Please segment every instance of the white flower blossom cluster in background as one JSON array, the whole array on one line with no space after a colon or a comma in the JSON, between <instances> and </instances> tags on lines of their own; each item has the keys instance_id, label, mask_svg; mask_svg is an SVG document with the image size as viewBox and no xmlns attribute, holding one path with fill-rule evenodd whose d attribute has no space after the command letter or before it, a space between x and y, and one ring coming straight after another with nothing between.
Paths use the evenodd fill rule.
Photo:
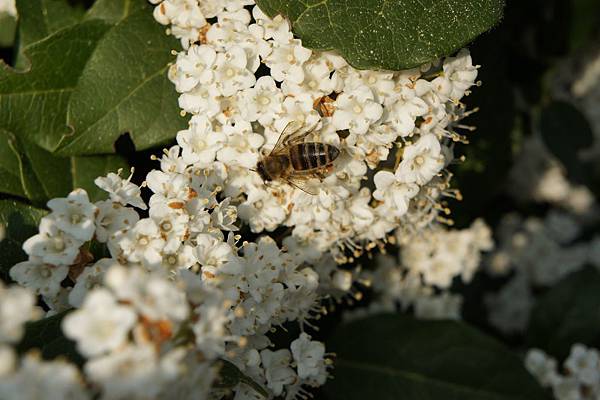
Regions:
<instances>
[{"instance_id":1,"label":"white flower blossom cluster in background","mask_svg":"<svg viewBox=\"0 0 600 400\"><path fill-rule=\"evenodd\" d=\"M9 15L10 16L17 17L16 2L15 0L0 0L0 14L4 13Z\"/></svg>"},{"instance_id":2,"label":"white flower blossom cluster in background","mask_svg":"<svg viewBox=\"0 0 600 400\"><path fill-rule=\"evenodd\" d=\"M169 76L180 94L179 104L184 113L193 114L188 129L177 134L178 147L170 150L175 153L180 151L185 162L201 169L238 207L240 219L249 225L254 233L272 231L281 226L292 227L292 235L302 243L333 254L339 261L348 261L354 254L382 242L393 229L403 225L415 231L431 223L443 207L439 203L441 196L455 194L448 188L449 174L443 169L453 158L450 143L463 139L453 129L465 113L461 100L475 83L477 69L466 50L435 64L398 72L355 70L336 54L308 50L292 34L288 21L280 16L270 20L251 0L214 1L152 0L156 5L154 17L180 39L184 49L170 69ZM322 181L319 195L312 196L295 187L277 182L266 185L253 169L262 155L270 151L286 125L292 121L301 122L308 133L307 139L334 145L342 151L332 174ZM373 169L391 154L398 154L398 163L390 171L379 170L375 175L373 192L363 184L369 168Z\"/></svg>"},{"instance_id":3,"label":"white flower blossom cluster in background","mask_svg":"<svg viewBox=\"0 0 600 400\"><path fill-rule=\"evenodd\" d=\"M521 202L531 201L536 202L544 202L562 208L579 215L588 215L597 212L597 208L593 194L586 187L569 181L563 168L559 161L554 158L546 148L541 139L538 135L532 135L525 140L519 153L516 158L509 175L508 193Z\"/></svg>"},{"instance_id":4,"label":"white flower blossom cluster in background","mask_svg":"<svg viewBox=\"0 0 600 400\"><path fill-rule=\"evenodd\" d=\"M598 106L600 102L600 50L597 46L591 45L584 50L568 56L560 61L552 77L552 81L549 87L552 91L553 96L558 99L572 103L583 113L590 124L595 137L595 142L593 146L583 152L582 157L592 160L600 155L600 110Z\"/></svg>"},{"instance_id":5,"label":"white flower blossom cluster in background","mask_svg":"<svg viewBox=\"0 0 600 400\"><path fill-rule=\"evenodd\" d=\"M487 258L485 264L488 273L492 276L506 276L514 271L509 281L497 292L486 296L486 302L489 312L490 322L506 333L520 332L524 330L529 319L529 314L534 302L533 287L551 287L567 275L587 265L591 265L600 268L600 236L589 240L577 240L586 224L594 221L557 209L551 209L544 218L532 217L523 218L515 213L504 215L496 231L497 250Z\"/></svg>"},{"instance_id":6,"label":"white flower blossom cluster in background","mask_svg":"<svg viewBox=\"0 0 600 400\"><path fill-rule=\"evenodd\" d=\"M450 230L440 225L425 235L412 238L404 243L400 242L399 258L391 255L377 255L376 260L376 269L372 271L363 271L361 282L368 282L374 291L375 299L367 309L359 309L349 312L350 318L370 313L376 313L386 311L406 310L413 306L415 314L418 318L431 319L460 319L462 302L461 296L450 291L452 282L456 279L469 284L480 265L483 253L491 250L494 244L491 235L491 231L482 220L476 220L469 228L461 230ZM400 233L397 240L402 240Z\"/></svg>"},{"instance_id":7,"label":"white flower blossom cluster in background","mask_svg":"<svg viewBox=\"0 0 600 400\"><path fill-rule=\"evenodd\" d=\"M525 361L525 365L529 372L533 375L543 387L550 388L556 400L594 400L600 398L600 354L597 349L589 348L580 344L574 344L568 357L564 362L561 369L558 369L556 360L539 349L532 349L528 351Z\"/></svg>"}]
</instances>

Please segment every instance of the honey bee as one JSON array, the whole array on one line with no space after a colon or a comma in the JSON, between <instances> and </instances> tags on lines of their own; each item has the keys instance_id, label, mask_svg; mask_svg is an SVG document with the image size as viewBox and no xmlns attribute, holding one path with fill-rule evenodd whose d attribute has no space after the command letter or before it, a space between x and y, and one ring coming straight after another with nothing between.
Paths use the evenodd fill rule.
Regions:
<instances>
[{"instance_id":1,"label":"honey bee","mask_svg":"<svg viewBox=\"0 0 600 400\"><path fill-rule=\"evenodd\" d=\"M340 150L334 146L319 142L304 142L304 138L311 130L305 131L301 130L303 124L293 121L285 127L272 151L257 162L256 171L265 182L276 181L283 181L310 194L316 194L315 188L307 186L308 181L314 178L321 180L332 171L333 163L340 154Z\"/></svg>"}]
</instances>

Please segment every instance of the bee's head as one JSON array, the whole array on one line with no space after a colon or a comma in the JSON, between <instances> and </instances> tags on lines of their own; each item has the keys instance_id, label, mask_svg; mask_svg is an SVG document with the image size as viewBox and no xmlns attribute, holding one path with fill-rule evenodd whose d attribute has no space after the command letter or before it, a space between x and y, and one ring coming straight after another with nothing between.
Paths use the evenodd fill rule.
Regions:
<instances>
[{"instance_id":1,"label":"bee's head","mask_svg":"<svg viewBox=\"0 0 600 400\"><path fill-rule=\"evenodd\" d=\"M258 162L256 167L256 171L263 180L263 181L267 182L272 180L270 176L267 172L265 165L265 164L262 160Z\"/></svg>"}]
</instances>

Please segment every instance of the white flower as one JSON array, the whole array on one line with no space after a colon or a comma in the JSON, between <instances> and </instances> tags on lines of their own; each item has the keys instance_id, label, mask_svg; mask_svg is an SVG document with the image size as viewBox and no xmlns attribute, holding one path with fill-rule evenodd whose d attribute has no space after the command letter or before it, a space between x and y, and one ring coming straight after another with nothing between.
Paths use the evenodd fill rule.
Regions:
<instances>
[{"instance_id":1,"label":"white flower","mask_svg":"<svg viewBox=\"0 0 600 400\"><path fill-rule=\"evenodd\" d=\"M296 374L290 366L291 358L290 351L286 349L282 349L275 351L265 349L260 352L261 358L265 371L265 375L267 382L267 386L272 390L274 395L278 396L282 394L285 385L291 384L297 379Z\"/></svg>"},{"instance_id":2,"label":"white flower","mask_svg":"<svg viewBox=\"0 0 600 400\"><path fill-rule=\"evenodd\" d=\"M375 100L379 103L383 103L387 97L394 95L395 89L394 74L390 72L370 70L364 70L358 71L350 67L348 76L345 79L345 90L352 89L361 86L366 86L371 88L376 97Z\"/></svg>"},{"instance_id":3,"label":"white flower","mask_svg":"<svg viewBox=\"0 0 600 400\"><path fill-rule=\"evenodd\" d=\"M322 374L324 370L324 363L325 347L323 343L316 341L312 341L310 336L303 332L298 338L292 342L290 347L297 369L299 378L304 379Z\"/></svg>"},{"instance_id":4,"label":"white flower","mask_svg":"<svg viewBox=\"0 0 600 400\"><path fill-rule=\"evenodd\" d=\"M106 273L105 284L112 289L118 299L127 302L137 309L144 317L154 321L171 320L178 322L186 318L189 311L184 291L174 283L169 281L160 274L151 274L138 267L127 268L116 264Z\"/></svg>"},{"instance_id":5,"label":"white flower","mask_svg":"<svg viewBox=\"0 0 600 400\"><path fill-rule=\"evenodd\" d=\"M279 14L272 19L267 16L257 5L252 10L252 14L258 25L264 28L264 38L269 39L273 38L276 42L285 43L293 38L288 20Z\"/></svg>"},{"instance_id":6,"label":"white flower","mask_svg":"<svg viewBox=\"0 0 600 400\"><path fill-rule=\"evenodd\" d=\"M505 333L511 333L524 331L529 320L530 313L534 303L533 293L531 291L527 277L522 273L517 273L498 293L491 293L486 295L485 300L486 305L489 311L489 319L492 324Z\"/></svg>"},{"instance_id":7,"label":"white flower","mask_svg":"<svg viewBox=\"0 0 600 400\"><path fill-rule=\"evenodd\" d=\"M253 133L250 124L239 121L233 126L225 126L224 131L227 135L227 143L217 154L217 159L222 162L233 166L237 165L246 168L254 168L259 158L258 150L264 142L264 137L259 134Z\"/></svg>"},{"instance_id":8,"label":"white flower","mask_svg":"<svg viewBox=\"0 0 600 400\"><path fill-rule=\"evenodd\" d=\"M93 398L86 393L79 371L75 366L63 360L49 361L43 361L38 353L28 353L22 358L20 367L12 374L0 378L0 398L8 400L36 400L40 399L55 400L81 400Z\"/></svg>"},{"instance_id":9,"label":"white flower","mask_svg":"<svg viewBox=\"0 0 600 400\"><path fill-rule=\"evenodd\" d=\"M365 134L371 125L382 117L383 110L382 106L374 101L374 97L372 91L366 86L359 86L350 91L345 91L336 98L335 105L336 109L332 118L332 123L337 130L348 130L352 133L357 134Z\"/></svg>"},{"instance_id":10,"label":"white flower","mask_svg":"<svg viewBox=\"0 0 600 400\"><path fill-rule=\"evenodd\" d=\"M119 170L117 174L113 173L109 173L106 177L99 177L95 179L94 183L103 190L109 193L110 199L114 202L120 203L123 205L131 205L138 208L143 209L147 208L141 197L140 187L130 182L133 175L133 169L127 179L123 180L120 176L121 170Z\"/></svg>"},{"instance_id":11,"label":"white flower","mask_svg":"<svg viewBox=\"0 0 600 400\"><path fill-rule=\"evenodd\" d=\"M402 181L394 174L388 171L378 171L374 177L374 181L376 189L373 193L373 197L378 200L383 201L390 213L397 217L404 215L408 210L410 200L416 196L419 190L418 186L413 183L406 183Z\"/></svg>"},{"instance_id":12,"label":"white flower","mask_svg":"<svg viewBox=\"0 0 600 400\"><path fill-rule=\"evenodd\" d=\"M444 100L449 99L456 101L460 100L466 93L469 88L475 84L475 80L477 76L477 67L473 66L471 57L469 53L466 49L462 49L455 57L448 57L445 61L443 66L444 74L432 81L432 87L436 88L438 94Z\"/></svg>"},{"instance_id":13,"label":"white flower","mask_svg":"<svg viewBox=\"0 0 600 400\"><path fill-rule=\"evenodd\" d=\"M166 269L170 271L175 271L179 269L185 269L189 268L196 263L196 259L193 253L193 247L189 245L182 245L176 252L168 253L167 252L163 253L163 257L162 266Z\"/></svg>"},{"instance_id":14,"label":"white flower","mask_svg":"<svg viewBox=\"0 0 600 400\"><path fill-rule=\"evenodd\" d=\"M555 360L550 357L542 351L538 349L530 349L527 353L525 359L525 366L530 373L540 382L543 387L547 387L555 384L558 380L557 364Z\"/></svg>"},{"instance_id":15,"label":"white flower","mask_svg":"<svg viewBox=\"0 0 600 400\"><path fill-rule=\"evenodd\" d=\"M206 45L193 45L185 52L180 52L177 57L177 61L174 65L177 69L174 82L177 91L181 93L190 91L197 86L209 84L213 81L214 75L212 67L215 62L217 54L215 50L210 46Z\"/></svg>"},{"instance_id":16,"label":"white flower","mask_svg":"<svg viewBox=\"0 0 600 400\"><path fill-rule=\"evenodd\" d=\"M181 94L178 100L179 107L184 111L189 113L196 114L205 115L209 117L213 117L218 114L221 110L220 92L215 83L209 85L201 85L189 92Z\"/></svg>"},{"instance_id":17,"label":"white flower","mask_svg":"<svg viewBox=\"0 0 600 400\"><path fill-rule=\"evenodd\" d=\"M183 160L188 164L194 164L200 168L208 168L215 159L217 151L222 148L226 138L224 134L213 130L210 121L206 116L200 115L196 115L191 118L189 129L178 132L177 137L177 142L181 147Z\"/></svg>"},{"instance_id":18,"label":"white flower","mask_svg":"<svg viewBox=\"0 0 600 400\"><path fill-rule=\"evenodd\" d=\"M113 265L117 264L114 259L106 258L102 258L96 262L96 263L85 268L82 273L78 276L75 284L73 288L69 293L68 297L68 301L71 306L78 308L82 305L88 293L93 289L99 286L102 282L106 271Z\"/></svg>"},{"instance_id":19,"label":"white flower","mask_svg":"<svg viewBox=\"0 0 600 400\"><path fill-rule=\"evenodd\" d=\"M21 338L24 331L23 326L25 322L39 318L40 310L35 305L36 299L32 292L23 287L13 286L6 287L0 281L0 343L11 343L18 342Z\"/></svg>"},{"instance_id":20,"label":"white flower","mask_svg":"<svg viewBox=\"0 0 600 400\"><path fill-rule=\"evenodd\" d=\"M227 198L213 208L211 215L212 225L222 230L233 231L238 230L238 226L234 225L237 219L237 207L231 204L231 198Z\"/></svg>"},{"instance_id":21,"label":"white flower","mask_svg":"<svg viewBox=\"0 0 600 400\"><path fill-rule=\"evenodd\" d=\"M225 53L219 53L215 62L216 70L215 68L216 83L223 96L230 96L234 95L239 91L250 87L254 85L256 81L254 74L247 69L247 57L243 47L232 47Z\"/></svg>"},{"instance_id":22,"label":"white flower","mask_svg":"<svg viewBox=\"0 0 600 400\"><path fill-rule=\"evenodd\" d=\"M95 220L96 230L95 239L102 243L107 242L110 237L121 230L125 230L135 225L139 219L139 215L134 210L119 203L108 200L96 202L97 210L96 218Z\"/></svg>"},{"instance_id":23,"label":"white flower","mask_svg":"<svg viewBox=\"0 0 600 400\"><path fill-rule=\"evenodd\" d=\"M176 209L170 207L163 203L160 203L150 209L150 216L156 223L159 229L161 237L165 242L161 252L168 253L173 253L177 251L186 237L188 236L188 225L190 217L187 213L183 213Z\"/></svg>"},{"instance_id":24,"label":"white flower","mask_svg":"<svg viewBox=\"0 0 600 400\"><path fill-rule=\"evenodd\" d=\"M267 190L252 190L248 195L247 200L241 204L238 209L241 217L249 223L250 227L253 232L262 232L263 230L272 231L284 222L287 215L285 208L277 197L273 195L271 191Z\"/></svg>"},{"instance_id":25,"label":"white flower","mask_svg":"<svg viewBox=\"0 0 600 400\"><path fill-rule=\"evenodd\" d=\"M230 338L227 332L227 326L230 320L225 304L219 296L213 295L211 298L207 299L199 306L194 309L194 314L198 317L192 327L195 337L197 347L208 357L212 358L221 355L225 352L225 342Z\"/></svg>"},{"instance_id":26,"label":"white flower","mask_svg":"<svg viewBox=\"0 0 600 400\"><path fill-rule=\"evenodd\" d=\"M414 182L420 185L424 184L431 180L444 166L444 157L442 156L440 143L434 134L428 134L420 137L416 143L406 146L402 155L402 160L397 169L396 174L401 181L409 183Z\"/></svg>"},{"instance_id":27,"label":"white flower","mask_svg":"<svg viewBox=\"0 0 600 400\"><path fill-rule=\"evenodd\" d=\"M80 240L75 238L58 228L58 218L52 214L42 218L39 227L40 233L26 240L23 244L23 250L30 256L40 257L42 262L54 265L70 265L75 259L79 251L79 247L84 243Z\"/></svg>"},{"instance_id":28,"label":"white flower","mask_svg":"<svg viewBox=\"0 0 600 400\"><path fill-rule=\"evenodd\" d=\"M572 346L569 356L563 366L569 371L570 375L574 377L583 384L592 386L597 385L600 380L600 357L598 351L594 349L588 349L587 347L580 344L576 344Z\"/></svg>"},{"instance_id":29,"label":"white flower","mask_svg":"<svg viewBox=\"0 0 600 400\"><path fill-rule=\"evenodd\" d=\"M117 245L120 249L124 258L133 263L139 263L141 262L150 267L158 265L162 261L161 252L165 244L165 240L161 237L161 233L159 227L154 220L147 218L138 221L132 229L127 231L124 235L120 236L115 240ZM120 254L114 255L119 256Z\"/></svg>"},{"instance_id":30,"label":"white flower","mask_svg":"<svg viewBox=\"0 0 600 400\"><path fill-rule=\"evenodd\" d=\"M313 54L313 58L306 62L303 67L304 73L304 79L300 84L292 81L284 81L281 86L284 93L290 95L296 95L309 94L314 99L334 92L337 85L338 76L334 74L331 78L331 72L330 65L324 57L315 58Z\"/></svg>"},{"instance_id":31,"label":"white flower","mask_svg":"<svg viewBox=\"0 0 600 400\"><path fill-rule=\"evenodd\" d=\"M86 363L84 370L91 381L99 384L102 388L102 399L112 400L123 399L146 399L161 398L159 392L176 383L172 381L181 373L180 363L186 353L180 349L174 349L159 359L153 347L149 345L129 345L120 350L92 360Z\"/></svg>"},{"instance_id":32,"label":"white flower","mask_svg":"<svg viewBox=\"0 0 600 400\"><path fill-rule=\"evenodd\" d=\"M209 234L201 234L196 237L196 245L194 253L198 262L202 267L203 277L213 277L218 271L222 270L221 267L226 264L230 264L228 267L234 267L234 265L229 263L234 260L234 259L231 247L230 245L221 241ZM227 268L223 271L229 271Z\"/></svg>"},{"instance_id":33,"label":"white flower","mask_svg":"<svg viewBox=\"0 0 600 400\"><path fill-rule=\"evenodd\" d=\"M68 266L62 265L53 265L44 263L39 257L31 257L30 260L19 263L12 267L10 271L11 278L23 286L32 290L37 294L41 294L46 296L53 297L59 293L61 282L66 278L69 270Z\"/></svg>"},{"instance_id":34,"label":"white flower","mask_svg":"<svg viewBox=\"0 0 600 400\"><path fill-rule=\"evenodd\" d=\"M426 115L429 110L429 108L425 101L418 96L406 101L400 100L393 104L389 109L389 113L386 119L397 131L400 136L405 137L410 136L414 131L416 118Z\"/></svg>"},{"instance_id":35,"label":"white flower","mask_svg":"<svg viewBox=\"0 0 600 400\"><path fill-rule=\"evenodd\" d=\"M273 42L273 50L264 60L265 64L271 69L271 76L277 81L287 81L293 83L300 84L304 79L304 75L303 64L310 58L312 51L303 47L300 40L296 39L291 39L287 42Z\"/></svg>"},{"instance_id":36,"label":"white flower","mask_svg":"<svg viewBox=\"0 0 600 400\"><path fill-rule=\"evenodd\" d=\"M65 317L62 324L66 336L76 341L78 350L85 356L96 356L115 349L125 343L127 336L137 319L135 312L129 306L119 305L116 300L107 289L93 289L85 299L81 309L75 311Z\"/></svg>"},{"instance_id":37,"label":"white flower","mask_svg":"<svg viewBox=\"0 0 600 400\"><path fill-rule=\"evenodd\" d=\"M57 198L50 200L47 204L55 217L56 226L63 231L75 238L82 241L87 241L91 239L95 231L94 220L94 215L96 208L89 200L87 193L82 189L76 189L69 193L68 198Z\"/></svg>"},{"instance_id":38,"label":"white flower","mask_svg":"<svg viewBox=\"0 0 600 400\"><path fill-rule=\"evenodd\" d=\"M245 106L242 112L242 116L249 121L259 121L264 127L271 123L278 113L282 112L282 107L283 95L280 89L276 87L275 81L270 76L263 76L258 79L253 87L246 90L240 94L244 98Z\"/></svg>"}]
</instances>

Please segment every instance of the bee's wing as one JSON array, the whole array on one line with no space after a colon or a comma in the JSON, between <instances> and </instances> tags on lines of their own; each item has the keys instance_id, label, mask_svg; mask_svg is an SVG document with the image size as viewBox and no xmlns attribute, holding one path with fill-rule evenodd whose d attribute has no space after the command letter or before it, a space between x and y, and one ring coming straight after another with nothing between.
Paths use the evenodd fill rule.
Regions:
<instances>
[{"instance_id":1,"label":"bee's wing","mask_svg":"<svg viewBox=\"0 0 600 400\"><path fill-rule=\"evenodd\" d=\"M311 195L317 195L319 192L319 187L314 185L315 184L310 184L311 182L315 183L313 178L316 178L311 175L291 174L293 175L288 176L286 180L290 185L295 187Z\"/></svg>"},{"instance_id":2,"label":"bee's wing","mask_svg":"<svg viewBox=\"0 0 600 400\"><path fill-rule=\"evenodd\" d=\"M295 137L299 136L304 133L300 131L303 126L302 122L295 121L290 121L286 126L280 135L275 145L270 154L271 155L275 154L281 151L291 139L295 139Z\"/></svg>"}]
</instances>

